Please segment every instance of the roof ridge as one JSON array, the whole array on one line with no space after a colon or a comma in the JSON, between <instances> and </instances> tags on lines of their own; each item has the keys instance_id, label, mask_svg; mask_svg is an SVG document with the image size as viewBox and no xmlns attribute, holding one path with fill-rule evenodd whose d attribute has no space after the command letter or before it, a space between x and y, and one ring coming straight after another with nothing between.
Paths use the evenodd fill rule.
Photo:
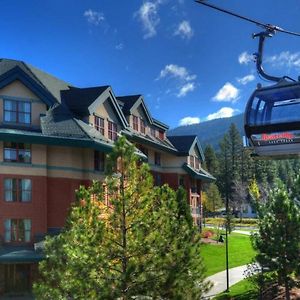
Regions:
<instances>
[{"instance_id":1,"label":"roof ridge","mask_svg":"<svg viewBox=\"0 0 300 300\"><path fill-rule=\"evenodd\" d=\"M110 85L100 85L102 86L97 86L85 87L81 88L83 87L76 87L72 86L71 85L70 90L75 89L82 90L93 89L102 88L106 87L106 89L110 87Z\"/></svg>"}]
</instances>

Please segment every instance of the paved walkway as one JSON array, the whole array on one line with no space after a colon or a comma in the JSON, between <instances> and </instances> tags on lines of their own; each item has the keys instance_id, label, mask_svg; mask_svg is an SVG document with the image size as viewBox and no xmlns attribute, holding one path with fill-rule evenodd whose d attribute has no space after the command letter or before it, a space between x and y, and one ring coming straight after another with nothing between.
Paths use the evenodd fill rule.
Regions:
<instances>
[{"instance_id":1,"label":"paved walkway","mask_svg":"<svg viewBox=\"0 0 300 300\"><path fill-rule=\"evenodd\" d=\"M237 230L233 230L234 233L237 233L247 235L251 235L252 232L250 231Z\"/></svg>"},{"instance_id":2,"label":"paved walkway","mask_svg":"<svg viewBox=\"0 0 300 300\"><path fill-rule=\"evenodd\" d=\"M212 299L212 297L226 290L226 270L221 272L220 272L206 278L213 283L213 287L212 288L209 292L204 295L204 299ZM229 286L231 286L245 278L244 273L244 272L247 268L247 265L242 265L244 266L241 266L229 269Z\"/></svg>"}]
</instances>

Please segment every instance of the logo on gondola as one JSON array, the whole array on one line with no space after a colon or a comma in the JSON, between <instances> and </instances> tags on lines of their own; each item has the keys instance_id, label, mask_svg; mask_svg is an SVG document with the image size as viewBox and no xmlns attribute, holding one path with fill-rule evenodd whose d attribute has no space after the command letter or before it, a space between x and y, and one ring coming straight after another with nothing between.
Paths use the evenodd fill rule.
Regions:
<instances>
[{"instance_id":1,"label":"logo on gondola","mask_svg":"<svg viewBox=\"0 0 300 300\"><path fill-rule=\"evenodd\" d=\"M291 140L295 138L295 135L291 133L287 132L283 132L285 133L268 134L262 134L261 139L263 141L268 141L285 140Z\"/></svg>"},{"instance_id":2,"label":"logo on gondola","mask_svg":"<svg viewBox=\"0 0 300 300\"><path fill-rule=\"evenodd\" d=\"M262 146L271 145L282 144L299 143L300 141L300 132L296 131L292 131L294 132L280 132L268 134L265 133L256 135L252 135L252 140L255 146Z\"/></svg>"}]
</instances>

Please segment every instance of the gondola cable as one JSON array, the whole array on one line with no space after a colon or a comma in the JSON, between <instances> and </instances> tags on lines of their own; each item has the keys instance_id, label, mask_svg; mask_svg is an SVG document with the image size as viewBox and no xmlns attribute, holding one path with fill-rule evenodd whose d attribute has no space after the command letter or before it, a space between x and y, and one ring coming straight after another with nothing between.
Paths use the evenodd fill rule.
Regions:
<instances>
[{"instance_id":1,"label":"gondola cable","mask_svg":"<svg viewBox=\"0 0 300 300\"><path fill-rule=\"evenodd\" d=\"M257 25L258 26L262 27L274 34L276 31L296 36L300 36L300 33L289 31L282 28L278 26L270 24L266 24L256 20L252 19L248 17L243 16L231 11L224 9L208 3L204 2L204 0L195 0L195 2L202 5L207 6L214 9L238 18L249 22Z\"/></svg>"}]
</instances>

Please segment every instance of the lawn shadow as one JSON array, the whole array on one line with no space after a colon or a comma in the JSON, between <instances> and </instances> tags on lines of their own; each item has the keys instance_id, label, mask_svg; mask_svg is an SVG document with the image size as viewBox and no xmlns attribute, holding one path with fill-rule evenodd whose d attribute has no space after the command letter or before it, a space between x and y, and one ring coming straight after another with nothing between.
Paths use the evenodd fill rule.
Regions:
<instances>
[{"instance_id":1,"label":"lawn shadow","mask_svg":"<svg viewBox=\"0 0 300 300\"><path fill-rule=\"evenodd\" d=\"M221 295L217 296L214 298L212 299L219 300L252 300L256 300L258 299L258 295L256 291L251 290L243 293L232 295L231 296L230 292L228 293L222 293Z\"/></svg>"}]
</instances>

